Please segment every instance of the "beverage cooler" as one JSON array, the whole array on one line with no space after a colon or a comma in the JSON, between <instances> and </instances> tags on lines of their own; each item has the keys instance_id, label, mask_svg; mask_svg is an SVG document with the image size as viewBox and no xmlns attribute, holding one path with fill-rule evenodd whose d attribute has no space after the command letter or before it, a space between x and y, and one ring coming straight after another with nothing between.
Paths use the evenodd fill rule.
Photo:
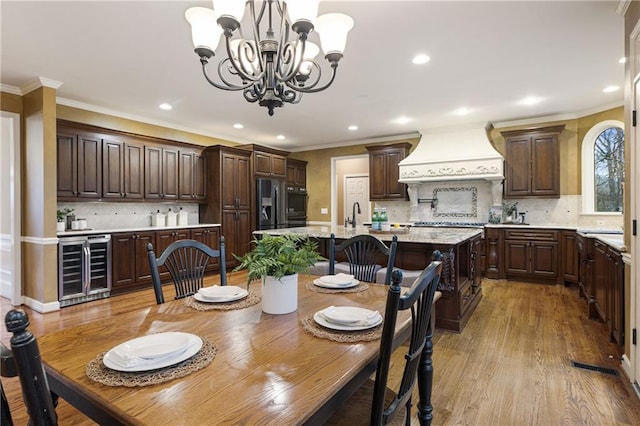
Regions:
<instances>
[{"instance_id":1,"label":"beverage cooler","mask_svg":"<svg viewBox=\"0 0 640 426\"><path fill-rule=\"evenodd\" d=\"M59 262L58 266L59 300L61 307L93 300L109 297L111 288L111 235L89 235L85 236L64 237L60 238L58 248Z\"/></svg>"}]
</instances>

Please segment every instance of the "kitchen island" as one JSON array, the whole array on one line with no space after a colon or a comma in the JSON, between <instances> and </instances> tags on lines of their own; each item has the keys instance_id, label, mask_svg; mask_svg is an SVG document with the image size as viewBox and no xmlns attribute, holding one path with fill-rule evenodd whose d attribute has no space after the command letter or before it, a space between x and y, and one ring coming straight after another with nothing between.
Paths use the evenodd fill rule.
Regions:
<instances>
[{"instance_id":1,"label":"kitchen island","mask_svg":"<svg viewBox=\"0 0 640 426\"><path fill-rule=\"evenodd\" d=\"M374 235L388 245L396 234L398 241L398 245L395 266L404 270L422 270L430 263L433 250L439 250L443 256L443 269L438 289L443 295L437 303L436 327L458 332L462 331L482 297L481 277L482 263L484 259L483 228L453 228L447 227L401 228L383 233L372 231L367 227L317 226L305 227L255 231L255 235L266 234L276 235L287 234L298 234L316 238L319 244L319 250L323 256L328 257L329 241L332 233L336 236L337 243L357 235L368 234Z\"/></svg>"}]
</instances>

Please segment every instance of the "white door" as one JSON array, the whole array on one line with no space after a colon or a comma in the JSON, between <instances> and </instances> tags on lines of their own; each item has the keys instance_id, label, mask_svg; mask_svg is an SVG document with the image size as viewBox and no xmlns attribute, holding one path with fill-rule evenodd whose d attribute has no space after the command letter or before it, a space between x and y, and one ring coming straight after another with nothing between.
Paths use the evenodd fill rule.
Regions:
<instances>
[{"instance_id":1,"label":"white door","mask_svg":"<svg viewBox=\"0 0 640 426\"><path fill-rule=\"evenodd\" d=\"M356 202L360 205L360 214L358 214L358 208L355 209L356 215L356 225L361 226L366 221L370 221L371 215L371 207L369 199L369 177L365 175L356 175L352 176L345 176L344 197L344 217L351 219L353 212L353 207Z\"/></svg>"},{"instance_id":2,"label":"white door","mask_svg":"<svg viewBox=\"0 0 640 426\"><path fill-rule=\"evenodd\" d=\"M11 300L12 305L18 305L22 304L21 295L21 239L20 216L20 137L19 128L20 115L2 111L0 126L0 203L3 207L0 211L0 295Z\"/></svg>"},{"instance_id":3,"label":"white door","mask_svg":"<svg viewBox=\"0 0 640 426\"><path fill-rule=\"evenodd\" d=\"M629 305L630 307L630 329L626 333L630 333L640 325L640 288L638 288L640 278L640 241L637 236L632 235L630 243L631 247L631 256L630 301ZM632 220L636 219L640 213L640 198L637 193L640 189L640 150L637 145L640 140L640 127L637 126L630 129L631 135L625 135L625 137L630 137L630 142L627 146L631 146L631 152L624 155L630 155L631 170L630 177L630 212ZM634 384L636 388L636 392L640 392L640 351L637 346L632 343L627 351L630 358L632 373L634 377ZM638 74L634 80L633 85L633 95L632 100L633 110L637 111L640 106L640 74ZM638 40L631 41L637 46Z\"/></svg>"}]
</instances>

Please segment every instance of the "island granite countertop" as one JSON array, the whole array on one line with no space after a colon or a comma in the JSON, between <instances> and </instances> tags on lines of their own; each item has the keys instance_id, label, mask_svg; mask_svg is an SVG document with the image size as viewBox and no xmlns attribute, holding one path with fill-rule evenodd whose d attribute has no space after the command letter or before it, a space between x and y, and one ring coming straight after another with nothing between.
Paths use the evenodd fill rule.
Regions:
<instances>
[{"instance_id":1,"label":"island granite countertop","mask_svg":"<svg viewBox=\"0 0 640 426\"><path fill-rule=\"evenodd\" d=\"M401 228L388 233L370 232L370 228L364 226L354 228L353 227L333 226L313 226L254 231L254 234L268 234L272 235L293 234L300 234L307 235L318 238L330 238L332 232L337 239L347 239L357 235L370 234L375 236L385 242L390 242L395 234L399 242L428 243L433 244L454 245L463 242L483 233L483 228L452 228L442 227L408 228L410 229Z\"/></svg>"}]
</instances>

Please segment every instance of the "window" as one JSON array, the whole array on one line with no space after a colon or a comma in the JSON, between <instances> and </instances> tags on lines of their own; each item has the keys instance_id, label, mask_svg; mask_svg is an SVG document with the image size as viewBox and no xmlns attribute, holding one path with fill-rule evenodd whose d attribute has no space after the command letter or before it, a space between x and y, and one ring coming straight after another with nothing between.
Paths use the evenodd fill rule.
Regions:
<instances>
[{"instance_id":1,"label":"window","mask_svg":"<svg viewBox=\"0 0 640 426\"><path fill-rule=\"evenodd\" d=\"M587 133L582 143L582 187L583 213L621 213L623 206L623 195L622 191L624 179L624 138L623 123L615 120L607 120L594 125Z\"/></svg>"}]
</instances>

